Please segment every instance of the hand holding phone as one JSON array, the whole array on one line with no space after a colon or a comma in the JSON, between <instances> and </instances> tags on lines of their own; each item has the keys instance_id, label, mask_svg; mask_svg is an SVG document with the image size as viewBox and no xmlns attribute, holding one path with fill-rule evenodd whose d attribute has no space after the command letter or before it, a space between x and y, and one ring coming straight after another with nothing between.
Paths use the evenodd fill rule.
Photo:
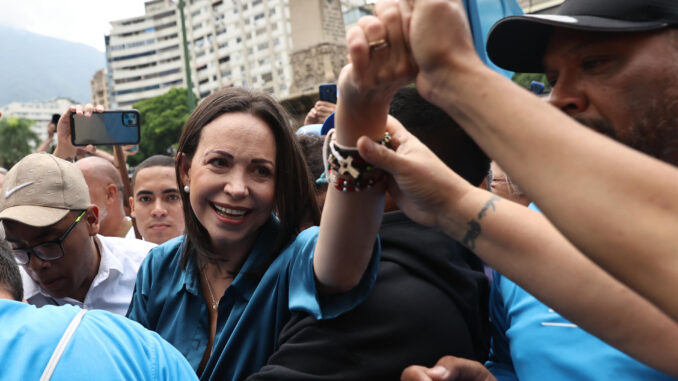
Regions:
<instances>
[{"instance_id":1,"label":"hand holding phone","mask_svg":"<svg viewBox=\"0 0 678 381\"><path fill-rule=\"evenodd\" d=\"M137 110L113 110L100 113L94 113L89 117L72 113L70 115L71 141L74 146L99 145L115 145L138 144L140 139L140 118Z\"/></svg>"}]
</instances>

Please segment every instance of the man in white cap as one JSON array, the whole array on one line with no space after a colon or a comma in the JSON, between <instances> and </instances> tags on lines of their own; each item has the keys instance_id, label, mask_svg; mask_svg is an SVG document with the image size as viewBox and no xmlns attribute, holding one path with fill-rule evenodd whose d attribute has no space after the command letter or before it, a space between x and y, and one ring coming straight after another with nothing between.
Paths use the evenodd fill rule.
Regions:
<instances>
[{"instance_id":1,"label":"man in white cap","mask_svg":"<svg viewBox=\"0 0 678 381\"><path fill-rule=\"evenodd\" d=\"M104 237L97 234L99 230L98 208L90 202L87 185L80 170L71 163L45 153L27 155L7 173L0 195L0 220L4 225L7 241L11 244L14 257L26 272L22 274L24 279L25 297L29 303L39 306L71 304L90 309L102 309L124 315L131 299L138 268L147 252L155 245L150 242L125 240L117 237Z\"/></svg>"}]
</instances>

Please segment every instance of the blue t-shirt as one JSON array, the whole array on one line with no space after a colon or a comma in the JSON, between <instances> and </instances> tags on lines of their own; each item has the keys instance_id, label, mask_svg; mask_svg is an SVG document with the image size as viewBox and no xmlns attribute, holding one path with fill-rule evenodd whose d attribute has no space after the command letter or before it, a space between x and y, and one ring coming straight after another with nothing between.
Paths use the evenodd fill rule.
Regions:
<instances>
[{"instance_id":1,"label":"blue t-shirt","mask_svg":"<svg viewBox=\"0 0 678 381\"><path fill-rule=\"evenodd\" d=\"M290 245L280 253L259 280L248 274L264 263L271 251L277 230L277 224L272 218L262 229L255 245L242 267L220 300L216 335L211 356L200 379L238 380L242 379L258 370L276 349L278 334L290 316L290 311L304 311L319 319L333 318L353 308L363 301L376 279L380 248L377 240L369 266L359 284L349 292L328 297L316 295L313 255L318 233L317 226L301 232ZM180 265L183 236L152 249L139 270L136 287L127 316L155 331L179 349L193 367L197 370L208 343L209 325L207 307L201 292L199 275L194 258L190 257L185 270Z\"/></svg>"},{"instance_id":2,"label":"blue t-shirt","mask_svg":"<svg viewBox=\"0 0 678 381\"><path fill-rule=\"evenodd\" d=\"M634 380L672 380L674 379L649 367L628 356L568 321L504 276L494 271L490 297L490 315L493 325L493 332L490 359L485 365L499 381L516 380L526 381L537 380L561 381ZM540 210L532 203L530 209Z\"/></svg>"},{"instance_id":3,"label":"blue t-shirt","mask_svg":"<svg viewBox=\"0 0 678 381\"><path fill-rule=\"evenodd\" d=\"M196 380L196 375L181 353L155 333L130 320L103 310L89 310L84 316L56 367L51 380L86 380ZM0 299L0 357L2 364L0 368L0 380L39 380L53 352L70 322L82 310L78 307L69 305L36 307L25 303Z\"/></svg>"}]
</instances>

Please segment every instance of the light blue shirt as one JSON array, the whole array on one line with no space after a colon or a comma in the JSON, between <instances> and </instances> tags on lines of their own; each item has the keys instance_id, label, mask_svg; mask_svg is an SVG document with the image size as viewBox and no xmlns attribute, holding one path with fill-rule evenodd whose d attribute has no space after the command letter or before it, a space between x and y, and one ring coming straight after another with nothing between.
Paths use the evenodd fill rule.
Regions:
<instances>
[{"instance_id":1,"label":"light blue shirt","mask_svg":"<svg viewBox=\"0 0 678 381\"><path fill-rule=\"evenodd\" d=\"M353 308L363 301L376 279L380 250L378 239L369 266L359 285L347 293L325 297L317 295L313 265L313 254L318 233L316 226L302 232L271 264L260 279L248 274L260 266L270 254L277 230L277 224L272 218L262 229L255 245L236 277L227 289L220 301L216 335L212 354L200 379L238 380L244 378L261 368L277 347L278 334L289 318L291 310L307 312L318 319L333 318ZM194 259L189 259L185 270L180 266L183 236L152 249L138 272L137 283L128 316L154 331L173 344L184 354L194 369L198 368L208 343L208 312L200 287L199 273Z\"/></svg>"},{"instance_id":2,"label":"light blue shirt","mask_svg":"<svg viewBox=\"0 0 678 381\"><path fill-rule=\"evenodd\" d=\"M568 321L507 278L495 272L490 295L490 315L494 328L491 347L490 358L486 365L499 381L513 380L530 381L547 380L551 381L644 380L673 380L673 379L633 359ZM538 211L540 210L532 203L529 208Z\"/></svg>"},{"instance_id":3,"label":"light blue shirt","mask_svg":"<svg viewBox=\"0 0 678 381\"><path fill-rule=\"evenodd\" d=\"M89 310L84 316L56 367L51 380L113 381L122 380L196 380L195 373L181 353L155 333L147 330L137 323L103 310ZM25 303L0 299L0 358L2 362L0 369L0 380L38 380L68 325L81 309L72 305L36 307Z\"/></svg>"}]
</instances>

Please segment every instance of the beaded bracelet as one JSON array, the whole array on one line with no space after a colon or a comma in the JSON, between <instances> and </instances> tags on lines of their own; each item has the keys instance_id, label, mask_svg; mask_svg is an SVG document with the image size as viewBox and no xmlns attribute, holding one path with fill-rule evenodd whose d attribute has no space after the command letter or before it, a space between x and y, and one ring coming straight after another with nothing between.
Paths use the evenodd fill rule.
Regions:
<instances>
[{"instance_id":1,"label":"beaded bracelet","mask_svg":"<svg viewBox=\"0 0 678 381\"><path fill-rule=\"evenodd\" d=\"M344 192L359 191L370 188L375 184L384 180L386 177L384 172L368 163L360 156L356 147L346 147L339 144L331 139L335 129L331 129L327 134L323 149L323 155L325 168L325 172L329 181L335 188ZM379 143L387 146L391 139L390 133L386 132L384 137Z\"/></svg>"}]
</instances>

